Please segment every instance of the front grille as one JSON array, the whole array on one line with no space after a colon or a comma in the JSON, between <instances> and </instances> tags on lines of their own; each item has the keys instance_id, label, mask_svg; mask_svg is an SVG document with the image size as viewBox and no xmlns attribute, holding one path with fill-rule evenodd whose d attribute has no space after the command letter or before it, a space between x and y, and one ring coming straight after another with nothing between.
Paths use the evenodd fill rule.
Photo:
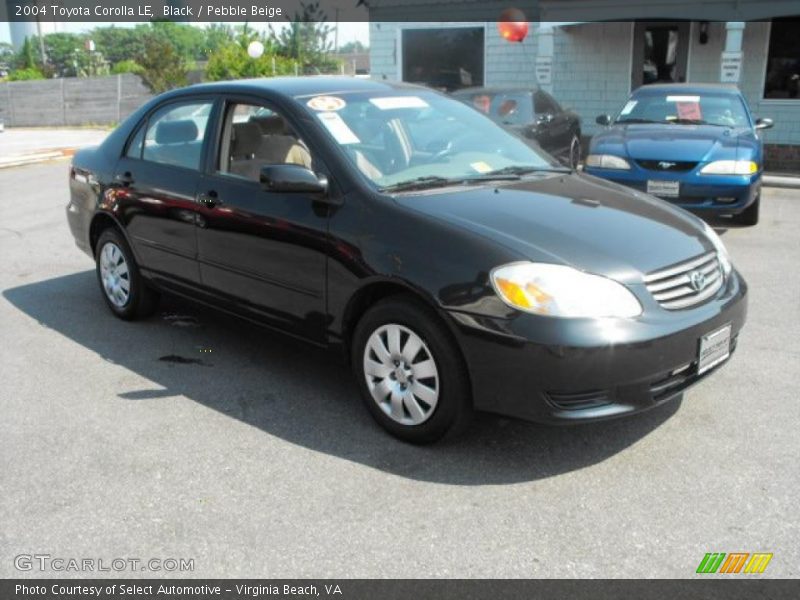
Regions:
<instances>
[{"instance_id":1,"label":"front grille","mask_svg":"<svg viewBox=\"0 0 800 600\"><path fill-rule=\"evenodd\" d=\"M664 308L670 310L678 310L688 308L699 304L709 299L717 293L723 284L723 274L716 253L712 252L647 275L644 279L647 288L657 302Z\"/></svg>"},{"instance_id":2,"label":"front grille","mask_svg":"<svg viewBox=\"0 0 800 600\"><path fill-rule=\"evenodd\" d=\"M653 160L636 160L638 165L645 169L663 172L686 172L695 168L699 164L695 161L675 161Z\"/></svg>"}]
</instances>

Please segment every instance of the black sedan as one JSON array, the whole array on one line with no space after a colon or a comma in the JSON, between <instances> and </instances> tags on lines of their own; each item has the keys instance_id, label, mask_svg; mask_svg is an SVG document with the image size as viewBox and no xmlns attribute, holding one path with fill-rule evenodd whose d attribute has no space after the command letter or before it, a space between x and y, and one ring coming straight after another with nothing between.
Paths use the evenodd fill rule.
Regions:
<instances>
[{"instance_id":1,"label":"black sedan","mask_svg":"<svg viewBox=\"0 0 800 600\"><path fill-rule=\"evenodd\" d=\"M486 114L496 122L526 138L534 140L547 152L558 158L565 164L576 169L581 158L581 126L580 117L572 111L564 108L548 93L542 89L493 87L491 88L467 88L453 92L452 96Z\"/></svg>"},{"instance_id":2,"label":"black sedan","mask_svg":"<svg viewBox=\"0 0 800 600\"><path fill-rule=\"evenodd\" d=\"M566 168L468 106L425 88L345 78L287 78L200 85L159 95L126 120L97 148L78 151L71 167L68 221L78 246L94 258L102 298L114 314L128 320L152 314L161 292L176 294L343 353L351 364L368 410L390 433L411 442L430 442L462 428L474 408L544 422L578 422L635 413L674 398L729 359L746 316L746 287L716 234L699 219L656 198Z\"/></svg>"}]
</instances>

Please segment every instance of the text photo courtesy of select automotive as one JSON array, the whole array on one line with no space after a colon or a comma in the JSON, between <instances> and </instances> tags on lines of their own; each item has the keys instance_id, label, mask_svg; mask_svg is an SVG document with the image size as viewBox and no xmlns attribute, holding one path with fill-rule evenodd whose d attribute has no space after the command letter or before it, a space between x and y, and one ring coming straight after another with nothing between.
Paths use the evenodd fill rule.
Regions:
<instances>
[{"instance_id":1,"label":"text photo courtesy of select automotive","mask_svg":"<svg viewBox=\"0 0 800 600\"><path fill-rule=\"evenodd\" d=\"M279 22L80 22L22 19L0 22L0 221L3 414L0 424L0 578L43 578L610 579L798 578L797 498L800 412L800 16L743 0L730 20L666 20L663 6L638 19L612 1L593 12L568 2L542 1L533 12L510 8L493 20L402 20L403 0L361 5L364 21L343 22L323 1Z\"/></svg>"}]
</instances>

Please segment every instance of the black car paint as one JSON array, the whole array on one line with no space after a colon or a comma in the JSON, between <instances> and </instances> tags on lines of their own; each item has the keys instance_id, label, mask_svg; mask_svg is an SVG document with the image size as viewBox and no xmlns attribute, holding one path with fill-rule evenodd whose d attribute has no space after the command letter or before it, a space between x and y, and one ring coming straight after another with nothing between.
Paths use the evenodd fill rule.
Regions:
<instances>
[{"instance_id":1,"label":"black car paint","mask_svg":"<svg viewBox=\"0 0 800 600\"><path fill-rule=\"evenodd\" d=\"M322 132L295 97L339 92L342 87L403 93L407 86L336 78L312 78L212 84L170 92L149 102L115 130L98 149L82 150L74 157L68 220L77 244L91 256L98 232L105 223L115 223L129 241L143 276L156 286L335 350L345 350L356 321L370 301L403 289L435 308L459 345L470 375L475 408L542 421L557 422L602 418L653 406L679 393L692 379L660 398L647 387L696 356L699 336L729 322L736 337L745 320L746 286L735 270L715 299L688 311L670 312L660 308L643 287L643 274L713 250L698 219L661 201L603 180L578 174L545 173L521 180L390 195L380 193L356 172L332 139ZM217 113L223 99L249 99L273 105L285 115L320 161L315 169L331 182L327 198L312 194L273 194L251 184L213 174L213 155L221 129ZM564 264L621 280L635 293L645 310L637 319L564 319L535 316L510 309L493 291L488 275L494 267L522 259ZM203 153L202 173L193 175L174 167L169 177L120 158L127 140L141 120L165 102L211 94L217 99ZM600 389L614 395L611 408L564 412L547 401L550 392L579 392ZM199 200L213 191L218 202L208 207ZM172 234L178 239L160 244L150 237ZM117 179L127 175L133 184Z\"/></svg>"},{"instance_id":2,"label":"black car paint","mask_svg":"<svg viewBox=\"0 0 800 600\"><path fill-rule=\"evenodd\" d=\"M571 145L574 138L581 140L581 120L579 115L573 111L560 105L555 99L547 95L547 103L552 106L552 110L545 112L535 111L535 96L540 93L539 89L492 87L490 88L466 88L452 93L453 97L467 104L471 104L471 99L482 94L493 94L510 93L524 95L532 108L532 118L525 123L515 124L504 123L502 119L494 115L490 115L496 122L526 139L535 141L542 149L568 164L570 157Z\"/></svg>"}]
</instances>

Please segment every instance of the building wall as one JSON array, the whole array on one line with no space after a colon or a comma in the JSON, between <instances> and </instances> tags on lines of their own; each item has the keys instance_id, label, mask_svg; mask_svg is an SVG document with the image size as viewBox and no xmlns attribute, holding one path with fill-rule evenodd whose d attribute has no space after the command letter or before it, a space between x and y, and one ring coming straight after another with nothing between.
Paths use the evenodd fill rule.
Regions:
<instances>
[{"instance_id":1,"label":"building wall","mask_svg":"<svg viewBox=\"0 0 800 600\"><path fill-rule=\"evenodd\" d=\"M559 27L554 30L554 52L552 74L552 94L564 105L572 108L581 115L584 135L592 135L600 128L595 123L595 116L605 113L613 114L620 109L630 92L633 27L632 22L606 22ZM770 24L766 22L748 22L745 27L743 41L743 66L739 85L756 116L773 118L775 128L762 132L768 148L768 167L800 169L800 100L763 100L763 91ZM486 85L531 85L535 83L534 69L537 47L537 24L532 24L528 38L523 44L511 44L501 38L494 23L462 23L469 26L486 25L486 46L485 77ZM726 38L725 23L713 22L709 24L709 40L702 46L699 41L699 23L691 25L687 76L688 82L718 82L720 77L720 61ZM373 76L393 81L398 78L401 50L398 29L438 26L432 23L383 23L371 22L370 27L370 50Z\"/></svg>"},{"instance_id":2,"label":"building wall","mask_svg":"<svg viewBox=\"0 0 800 600\"><path fill-rule=\"evenodd\" d=\"M619 110L630 93L631 51L633 24L628 22L610 22L559 28L554 33L553 81L552 90L554 96L562 105L570 107L582 116L582 134L591 136L601 128L595 122L596 116L607 113L613 114Z\"/></svg>"}]
</instances>

